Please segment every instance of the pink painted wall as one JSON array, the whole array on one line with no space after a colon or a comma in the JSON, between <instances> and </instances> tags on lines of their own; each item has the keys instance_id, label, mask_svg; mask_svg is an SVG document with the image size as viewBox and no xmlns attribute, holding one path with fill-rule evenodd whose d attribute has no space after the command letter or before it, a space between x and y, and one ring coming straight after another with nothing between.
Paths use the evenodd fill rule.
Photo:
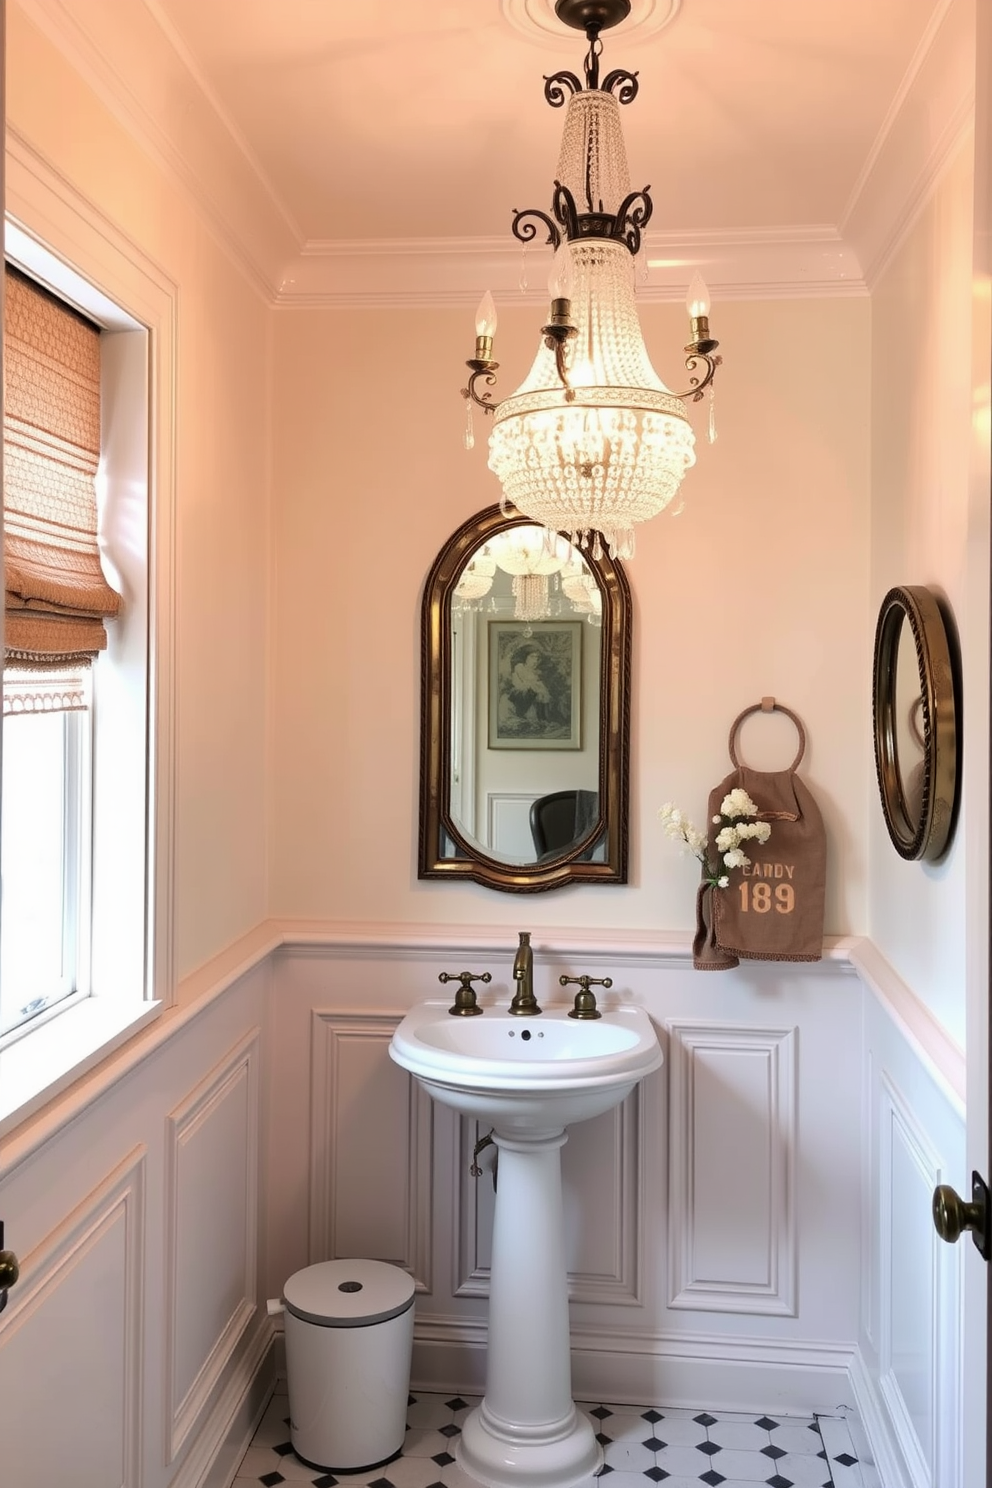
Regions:
<instances>
[{"instance_id":1,"label":"pink painted wall","mask_svg":"<svg viewBox=\"0 0 992 1488\"><path fill-rule=\"evenodd\" d=\"M202 212L172 172L148 155L16 6L7 15L8 128L45 160L53 164L90 213L107 220L179 290L175 387L176 673L177 784L176 803L176 969L180 977L265 918L266 680L267 676L269 429L268 346L271 311L260 293L220 246ZM25 224L44 239L45 223Z\"/></svg>"},{"instance_id":2,"label":"pink painted wall","mask_svg":"<svg viewBox=\"0 0 992 1488\"><path fill-rule=\"evenodd\" d=\"M463 519L498 499L481 437L471 455L461 447L464 405L458 394L473 335L470 311L277 310L273 378L273 503L274 601L269 905L273 914L364 922L588 924L679 931L692 923L696 874L660 832L656 809L672 798L702 824L708 790L729 768L725 738L738 710L771 693L803 715L811 737L805 770L826 817L830 849L827 932L859 931L865 926L865 823L871 763L869 724L871 644L867 583L868 507L868 302L842 299L717 305L711 317L726 356L717 391L718 442L706 447L699 412L699 463L685 480L685 512L646 524L629 571L635 606L631 885L626 888L570 888L522 901L468 884L417 882L415 857L419 755L419 606L423 579L438 548ZM498 352L507 391L529 366L539 319L538 306L501 311ZM652 305L642 312L646 338L660 372L678 382L685 328L682 308ZM793 735L776 720L748 725L744 749L755 764L773 768L792 759Z\"/></svg>"},{"instance_id":3,"label":"pink painted wall","mask_svg":"<svg viewBox=\"0 0 992 1488\"><path fill-rule=\"evenodd\" d=\"M945 597L954 616L962 649L965 792L957 829L948 854L939 865L904 862L892 848L876 801L870 815L870 935L890 963L964 1048L967 985L982 985L987 918L988 493L971 489L972 432L988 441L987 422L973 421L972 380L968 348L972 309L973 148L970 139L951 165L875 290L872 302L872 471L871 600L873 616L891 585L928 584Z\"/></svg>"}]
</instances>

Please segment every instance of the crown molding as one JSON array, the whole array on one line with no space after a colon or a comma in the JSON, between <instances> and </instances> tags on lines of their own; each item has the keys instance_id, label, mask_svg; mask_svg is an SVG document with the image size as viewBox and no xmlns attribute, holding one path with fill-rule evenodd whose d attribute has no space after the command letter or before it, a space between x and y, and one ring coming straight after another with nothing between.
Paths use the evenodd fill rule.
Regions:
<instances>
[{"instance_id":1,"label":"crown molding","mask_svg":"<svg viewBox=\"0 0 992 1488\"><path fill-rule=\"evenodd\" d=\"M870 151L841 220L840 232L859 258L869 292L873 288L909 234L944 173L968 139L974 123L976 54L973 0L942 0L919 44Z\"/></svg>"},{"instance_id":2,"label":"crown molding","mask_svg":"<svg viewBox=\"0 0 992 1488\"><path fill-rule=\"evenodd\" d=\"M192 61L170 29L165 29L156 4L114 5L112 0L90 0L72 13L66 0L11 0L7 10L8 33L21 15L57 49L119 123L192 202L213 236L263 297L272 303L282 264L300 249L301 236L241 139L193 69Z\"/></svg>"},{"instance_id":3,"label":"crown molding","mask_svg":"<svg viewBox=\"0 0 992 1488\"><path fill-rule=\"evenodd\" d=\"M474 307L487 287L503 305L544 302L551 257L548 247L534 247L525 253L507 232L506 238L309 241L300 256L286 262L276 296L277 305L324 307ZM757 299L865 294L866 288L857 258L831 226L730 232L705 231L657 234L646 237L646 253L637 266L637 296L642 303L683 300L694 269L700 269L715 297L727 299Z\"/></svg>"},{"instance_id":4,"label":"crown molding","mask_svg":"<svg viewBox=\"0 0 992 1488\"><path fill-rule=\"evenodd\" d=\"M357 308L474 307L486 287L504 304L537 304L546 298L547 253L534 247L525 260L526 283L521 287L522 248L507 233L505 238L307 241L155 0L123 8L109 0L89 0L85 8L66 0L10 0L8 26L18 11L53 43L115 117L191 200L210 231L267 302L280 307ZM971 127L975 81L973 0L941 0L893 101L838 225L654 234L647 239L647 273L638 268L638 299L643 303L681 300L694 267L700 268L717 298L749 300L846 296L868 294L904 239Z\"/></svg>"}]
</instances>

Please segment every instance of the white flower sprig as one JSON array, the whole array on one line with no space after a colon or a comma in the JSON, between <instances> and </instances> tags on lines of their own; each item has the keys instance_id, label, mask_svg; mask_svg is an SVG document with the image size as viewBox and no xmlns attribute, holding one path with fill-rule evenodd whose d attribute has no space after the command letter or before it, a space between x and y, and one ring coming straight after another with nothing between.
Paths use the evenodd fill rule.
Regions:
<instances>
[{"instance_id":1,"label":"white flower sprig","mask_svg":"<svg viewBox=\"0 0 992 1488\"><path fill-rule=\"evenodd\" d=\"M720 856L716 867L710 862L707 850L707 839L673 803L664 803L659 813L667 836L679 842L700 861L704 869L704 882L718 888L729 887L729 870L749 866L751 861L742 849L741 843L750 840L765 843L772 832L769 822L755 820L759 810L745 789L738 787L729 792L722 801L719 815L713 817L712 824L720 829L714 837L714 846Z\"/></svg>"}]
</instances>

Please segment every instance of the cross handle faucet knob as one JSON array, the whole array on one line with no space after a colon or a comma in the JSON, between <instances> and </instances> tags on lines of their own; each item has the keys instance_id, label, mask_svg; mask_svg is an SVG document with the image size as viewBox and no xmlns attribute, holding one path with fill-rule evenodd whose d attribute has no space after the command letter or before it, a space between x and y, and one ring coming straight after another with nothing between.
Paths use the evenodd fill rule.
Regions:
<instances>
[{"instance_id":1,"label":"cross handle faucet knob","mask_svg":"<svg viewBox=\"0 0 992 1488\"><path fill-rule=\"evenodd\" d=\"M448 1010L449 1014L456 1016L472 1016L482 1014L483 1010L477 1003L473 982L480 981L484 984L490 983L492 979L490 972L475 974L468 971L463 971L457 974L440 973L438 977L439 983L446 984L455 980L461 984L455 995L455 1002Z\"/></svg>"},{"instance_id":2,"label":"cross handle faucet knob","mask_svg":"<svg viewBox=\"0 0 992 1488\"><path fill-rule=\"evenodd\" d=\"M612 979L608 977L599 979L584 975L574 978L561 974L559 981L560 986L575 985L580 989L576 994L573 1008L567 1015L572 1018L586 1020L599 1019L602 1015L597 1007L595 995L590 990L592 986L601 986L607 989L613 987Z\"/></svg>"}]
</instances>

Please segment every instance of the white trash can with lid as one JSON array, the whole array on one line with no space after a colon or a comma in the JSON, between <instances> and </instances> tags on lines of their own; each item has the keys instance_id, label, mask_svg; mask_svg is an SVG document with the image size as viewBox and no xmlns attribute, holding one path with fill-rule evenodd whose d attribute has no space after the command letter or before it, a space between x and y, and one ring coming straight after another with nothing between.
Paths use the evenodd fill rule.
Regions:
<instances>
[{"instance_id":1,"label":"white trash can with lid","mask_svg":"<svg viewBox=\"0 0 992 1488\"><path fill-rule=\"evenodd\" d=\"M401 1268L374 1260L333 1260L312 1265L292 1275L284 1286L285 1334L292 1447L305 1464L327 1471L353 1471L386 1463L401 1451L405 1435L414 1321L414 1280Z\"/></svg>"}]
</instances>

